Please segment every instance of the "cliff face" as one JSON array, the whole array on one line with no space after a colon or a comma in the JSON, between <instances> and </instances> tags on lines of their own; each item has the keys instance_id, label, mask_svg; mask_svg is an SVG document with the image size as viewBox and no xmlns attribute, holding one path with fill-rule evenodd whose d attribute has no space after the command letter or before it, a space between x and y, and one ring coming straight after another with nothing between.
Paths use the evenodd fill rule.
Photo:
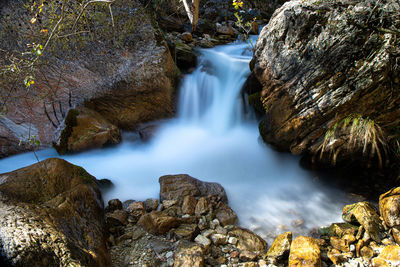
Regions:
<instances>
[{"instance_id":1,"label":"cliff face","mask_svg":"<svg viewBox=\"0 0 400 267\"><path fill-rule=\"evenodd\" d=\"M174 94L176 79L178 72L162 34L139 2L123 0L112 5L112 22L108 7L91 5L88 20L89 33L54 38L54 42L43 55L43 65L37 70L34 86L27 92L23 84L3 84L5 89L13 87L12 96L7 96L7 90L0 91L1 100L7 99L7 112L0 117L0 157L7 156L27 149L18 145L20 137L28 142L27 137L34 135L41 141L42 146L50 146L53 132L65 116L69 106L83 105L97 111L108 120L122 129L135 130L141 123L171 116L174 110ZM39 23L31 24L29 11L24 6L24 1L11 1L0 10L1 21L0 26L0 52L3 57L12 51L26 50L26 45L29 41L24 34ZM42 13L46 14L50 12L45 5ZM41 23L46 23L44 17Z\"/></svg>"},{"instance_id":2,"label":"cliff face","mask_svg":"<svg viewBox=\"0 0 400 267\"><path fill-rule=\"evenodd\" d=\"M260 124L260 133L265 141L295 154L306 153L313 155L316 161L335 163L361 159L362 163L383 165L388 154L397 147L398 127L400 120L400 80L399 18L400 6L397 1L319 1L315 0L307 1L296 0L287 2L275 12L268 25L263 29L255 47L253 74L263 86L259 97L266 113Z\"/></svg>"}]
</instances>

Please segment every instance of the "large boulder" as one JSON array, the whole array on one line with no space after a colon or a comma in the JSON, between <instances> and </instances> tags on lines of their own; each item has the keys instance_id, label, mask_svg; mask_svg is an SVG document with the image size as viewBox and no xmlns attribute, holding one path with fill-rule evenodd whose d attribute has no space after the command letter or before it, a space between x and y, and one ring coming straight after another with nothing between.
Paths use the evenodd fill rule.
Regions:
<instances>
[{"instance_id":1,"label":"large boulder","mask_svg":"<svg viewBox=\"0 0 400 267\"><path fill-rule=\"evenodd\" d=\"M256 43L253 61L253 72L262 85L262 90L260 99L264 107L265 115L259 127L263 139L281 149L288 150L295 154L308 153L312 155L314 161L330 164L348 163L359 159L359 164L368 164L383 165L391 136L397 136L397 126L400 121L400 111L398 107L400 100L400 69L397 64L400 56L398 33L399 21L397 17L390 15L400 13L400 5L398 1L390 0L376 2L367 0L357 1L346 1L293 0L286 3L275 12L268 24L263 29Z\"/></svg>"},{"instance_id":2,"label":"large boulder","mask_svg":"<svg viewBox=\"0 0 400 267\"><path fill-rule=\"evenodd\" d=\"M228 198L224 189L220 184L216 183L208 182L204 182L194 178L186 174L180 174L178 175L166 175L159 178L160 188L160 195L161 201L166 200L177 200L182 201L185 196L201 197L205 197L209 195L214 195L218 197L226 203Z\"/></svg>"},{"instance_id":3,"label":"large boulder","mask_svg":"<svg viewBox=\"0 0 400 267\"><path fill-rule=\"evenodd\" d=\"M0 254L11 264L17 266L110 266L109 252L107 252L103 209L101 194L96 184L96 179L85 171L82 167L73 165L61 159L48 159L32 165L9 173L0 174Z\"/></svg>"},{"instance_id":4,"label":"large boulder","mask_svg":"<svg viewBox=\"0 0 400 267\"><path fill-rule=\"evenodd\" d=\"M107 120L122 129L136 130L141 123L172 116L174 111L174 93L178 72L162 34L139 1L121 0L112 4L112 22L109 8L98 8L96 4L87 6L88 17L87 21L91 34L79 34L53 40L42 57L47 62L38 69L34 85L27 91L23 82L14 84L5 83L0 93L2 104L8 88L13 88L11 97L7 98L5 115L0 116L0 139L1 145L0 158L31 147L17 146L22 136L24 140L33 135L40 140L42 146L50 146L53 132L65 117L68 108L79 105L88 107L98 112ZM25 51L27 42L24 27L42 27L38 24L27 25L32 16L31 11L24 7L24 1L8 1L7 5L0 10L0 17L4 23L0 27L0 59L6 58L7 53L16 50ZM49 14L48 6L44 5L42 14ZM3 25L17 28L11 30Z\"/></svg>"},{"instance_id":5,"label":"large boulder","mask_svg":"<svg viewBox=\"0 0 400 267\"><path fill-rule=\"evenodd\" d=\"M100 148L106 145L116 144L121 141L121 137L119 128L109 122L97 112L84 107L78 107L69 110L65 118L55 132L53 144L59 154L63 154L71 152L78 152L94 148Z\"/></svg>"}]
</instances>

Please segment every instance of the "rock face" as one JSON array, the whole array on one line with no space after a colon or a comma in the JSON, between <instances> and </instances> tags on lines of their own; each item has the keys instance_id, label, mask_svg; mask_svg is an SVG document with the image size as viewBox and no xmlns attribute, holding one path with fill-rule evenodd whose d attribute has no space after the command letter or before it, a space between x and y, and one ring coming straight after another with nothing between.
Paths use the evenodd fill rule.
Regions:
<instances>
[{"instance_id":1,"label":"rock face","mask_svg":"<svg viewBox=\"0 0 400 267\"><path fill-rule=\"evenodd\" d=\"M178 200L183 201L184 196L190 195L194 197L198 197L211 195L215 195L221 198L222 201L227 202L227 198L226 193L223 187L217 183L203 182L188 175L184 174L178 175L169 175L163 176L159 178L160 188L160 197L161 201L166 200Z\"/></svg>"},{"instance_id":2,"label":"rock face","mask_svg":"<svg viewBox=\"0 0 400 267\"><path fill-rule=\"evenodd\" d=\"M386 155L386 146L390 145L390 136L397 136L396 129L400 119L398 106L400 102L400 69L396 63L400 57L398 34L399 20L390 16L400 12L399 2L390 0L375 2L367 1L323 1L313 0L309 1L293 0L286 3L275 12L268 25L264 27L255 46L255 52L253 60L253 72L263 87L260 98L266 114L260 125L260 133L265 141L295 154L308 153L314 156L314 160L330 164L341 163L363 157L362 161L382 165Z\"/></svg>"},{"instance_id":3,"label":"rock face","mask_svg":"<svg viewBox=\"0 0 400 267\"><path fill-rule=\"evenodd\" d=\"M61 159L48 159L36 164L8 173L0 174L0 197L0 251L2 256L15 266L110 266L110 261L105 242L105 229L101 196L96 184L96 179L80 167L71 164Z\"/></svg>"},{"instance_id":4,"label":"rock face","mask_svg":"<svg viewBox=\"0 0 400 267\"><path fill-rule=\"evenodd\" d=\"M78 108L70 109L65 118L56 131L53 139L53 145L59 154L63 154L73 152L78 152L94 148L100 148L105 145L118 144L121 140L120 131L117 127L106 120L98 113L87 108L79 107Z\"/></svg>"},{"instance_id":5,"label":"rock face","mask_svg":"<svg viewBox=\"0 0 400 267\"><path fill-rule=\"evenodd\" d=\"M23 85L13 93L13 99L7 103L8 112L5 117L0 117L0 139L1 145L0 158L27 149L18 145L21 136L37 135L44 147L51 144L52 133L65 116L65 112L70 106L83 105L98 112L109 121L122 129L135 130L142 123L171 116L174 111L174 89L178 72L162 34L155 28L157 24L152 21L139 1L122 0L112 6L114 25L113 28L108 9L92 11L97 17L92 18L90 28L97 37L79 36L64 39L70 47L66 55L64 43L55 44L46 55L50 63L47 67L40 69L33 88L27 93ZM0 10L2 18L7 19L10 25L19 25L20 20L29 21L22 1L9 1L9 4ZM3 50L26 49L25 36L9 36L0 28L1 41L0 46ZM37 101L33 97L38 91L49 96ZM24 32L18 30L16 34ZM101 23L95 20L102 19Z\"/></svg>"}]
</instances>

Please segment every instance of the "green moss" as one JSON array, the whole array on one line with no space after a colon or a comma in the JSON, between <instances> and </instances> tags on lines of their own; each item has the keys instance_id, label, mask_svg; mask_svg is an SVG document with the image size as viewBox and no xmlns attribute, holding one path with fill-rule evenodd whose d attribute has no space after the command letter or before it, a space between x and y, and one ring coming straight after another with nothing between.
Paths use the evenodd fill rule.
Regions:
<instances>
[{"instance_id":1,"label":"green moss","mask_svg":"<svg viewBox=\"0 0 400 267\"><path fill-rule=\"evenodd\" d=\"M77 175L80 176L83 182L83 183L87 184L91 184L94 180L93 178L83 167L77 166L76 169L77 167L76 171L77 169Z\"/></svg>"}]
</instances>

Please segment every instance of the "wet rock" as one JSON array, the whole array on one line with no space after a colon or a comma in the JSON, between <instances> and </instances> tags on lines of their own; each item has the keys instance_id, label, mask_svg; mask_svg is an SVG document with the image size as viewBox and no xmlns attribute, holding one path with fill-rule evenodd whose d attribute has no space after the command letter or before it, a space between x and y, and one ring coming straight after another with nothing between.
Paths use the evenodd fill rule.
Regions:
<instances>
[{"instance_id":1,"label":"wet rock","mask_svg":"<svg viewBox=\"0 0 400 267\"><path fill-rule=\"evenodd\" d=\"M361 248L360 252L360 256L369 261L371 259L374 257L374 252L370 247L366 246L362 248Z\"/></svg>"},{"instance_id":2,"label":"wet rock","mask_svg":"<svg viewBox=\"0 0 400 267\"><path fill-rule=\"evenodd\" d=\"M333 249L327 253L328 258L334 263L332 264L339 265L347 261L349 259L344 255L337 249Z\"/></svg>"},{"instance_id":3,"label":"wet rock","mask_svg":"<svg viewBox=\"0 0 400 267\"><path fill-rule=\"evenodd\" d=\"M197 66L197 57L192 47L184 43L177 41L175 43L175 57L176 63L179 69L183 71L186 71Z\"/></svg>"},{"instance_id":4,"label":"wet rock","mask_svg":"<svg viewBox=\"0 0 400 267\"><path fill-rule=\"evenodd\" d=\"M186 214L193 215L195 214L195 210L197 202L195 198L193 196L189 196L189 195L184 197L182 207L182 213Z\"/></svg>"},{"instance_id":5,"label":"wet rock","mask_svg":"<svg viewBox=\"0 0 400 267\"><path fill-rule=\"evenodd\" d=\"M205 251L210 247L211 243L210 239L209 239L206 237L202 235L198 235L195 239L194 241L198 244L202 246L203 247Z\"/></svg>"},{"instance_id":6,"label":"wet rock","mask_svg":"<svg viewBox=\"0 0 400 267\"><path fill-rule=\"evenodd\" d=\"M196 216L201 217L199 216L203 215L207 214L210 210L209 203L206 197L200 197L195 207L195 212Z\"/></svg>"},{"instance_id":7,"label":"wet rock","mask_svg":"<svg viewBox=\"0 0 400 267\"><path fill-rule=\"evenodd\" d=\"M400 262L400 247L397 245L392 245L385 247L378 257L372 259L372 262L373 266L398 266Z\"/></svg>"},{"instance_id":8,"label":"wet rock","mask_svg":"<svg viewBox=\"0 0 400 267\"><path fill-rule=\"evenodd\" d=\"M231 225L236 224L238 219L237 215L236 214L227 204L223 203L221 203L215 212L215 216L219 221L222 226Z\"/></svg>"},{"instance_id":9,"label":"wet rock","mask_svg":"<svg viewBox=\"0 0 400 267\"><path fill-rule=\"evenodd\" d=\"M119 129L108 121L99 113L90 109L83 107L78 107L69 110L65 118L55 132L53 141L53 145L59 154L62 154L74 152L79 152L90 149L103 147L104 145L115 144L119 143L121 141L121 137Z\"/></svg>"},{"instance_id":10,"label":"wet rock","mask_svg":"<svg viewBox=\"0 0 400 267\"><path fill-rule=\"evenodd\" d=\"M73 262L77 266L110 266L110 260L106 245L105 226L101 194L96 184L96 179L88 173L81 167L73 165L61 159L48 159L35 164L7 173L0 174L1 179L0 192L0 226L1 230L0 241L0 248L2 255L14 266L62 266Z\"/></svg>"},{"instance_id":11,"label":"wet rock","mask_svg":"<svg viewBox=\"0 0 400 267\"><path fill-rule=\"evenodd\" d=\"M278 261L288 257L292 240L292 234L291 232L287 232L278 236L274 241L269 249L267 253L267 257L271 257L276 259Z\"/></svg>"},{"instance_id":12,"label":"wet rock","mask_svg":"<svg viewBox=\"0 0 400 267\"><path fill-rule=\"evenodd\" d=\"M140 128L138 131L140 137L142 141L147 142L154 138L156 134L159 127L158 125L150 125L143 128Z\"/></svg>"},{"instance_id":13,"label":"wet rock","mask_svg":"<svg viewBox=\"0 0 400 267\"><path fill-rule=\"evenodd\" d=\"M195 236L199 233L199 228L198 230L197 224L181 224L174 232L175 236L179 239L185 239L191 241L193 240Z\"/></svg>"},{"instance_id":14,"label":"wet rock","mask_svg":"<svg viewBox=\"0 0 400 267\"><path fill-rule=\"evenodd\" d=\"M358 227L349 223L333 223L329 228L329 235L331 236L335 236L340 238L344 236L346 234L351 234L355 236L356 235L358 231Z\"/></svg>"},{"instance_id":15,"label":"wet rock","mask_svg":"<svg viewBox=\"0 0 400 267\"><path fill-rule=\"evenodd\" d=\"M249 251L245 250L247 251L242 251L239 256L240 260L244 262L248 261L252 261L256 260L256 259L258 255L256 253Z\"/></svg>"},{"instance_id":16,"label":"wet rock","mask_svg":"<svg viewBox=\"0 0 400 267\"><path fill-rule=\"evenodd\" d=\"M146 199L143 203L144 208L146 212L150 212L156 210L159 204L159 200L158 199L150 198L148 199Z\"/></svg>"},{"instance_id":17,"label":"wet rock","mask_svg":"<svg viewBox=\"0 0 400 267\"><path fill-rule=\"evenodd\" d=\"M237 248L241 251L249 251L253 252L257 254L257 256L261 256L266 253L267 249L267 245L265 241L260 237L254 233L249 230L238 227L235 227L235 229L229 232L229 235L236 237L238 240Z\"/></svg>"},{"instance_id":18,"label":"wet rock","mask_svg":"<svg viewBox=\"0 0 400 267\"><path fill-rule=\"evenodd\" d=\"M321 266L320 249L316 241L312 238L303 236L299 236L293 240L290 251L289 260L289 266L306 266L313 267L311 266L319 267Z\"/></svg>"},{"instance_id":19,"label":"wet rock","mask_svg":"<svg viewBox=\"0 0 400 267\"><path fill-rule=\"evenodd\" d=\"M184 32L183 34L182 32L181 39L186 42L191 42L193 39L192 34L189 32Z\"/></svg>"},{"instance_id":20,"label":"wet rock","mask_svg":"<svg viewBox=\"0 0 400 267\"><path fill-rule=\"evenodd\" d=\"M137 220L144 214L145 214L145 210L143 202L139 201L131 203L127 208L126 207L127 212Z\"/></svg>"},{"instance_id":21,"label":"wet rock","mask_svg":"<svg viewBox=\"0 0 400 267\"><path fill-rule=\"evenodd\" d=\"M200 267L204 266L204 260L203 249L198 245L191 243L181 243L179 247L175 253L175 258L174 267L187 267L191 266L196 267Z\"/></svg>"},{"instance_id":22,"label":"wet rock","mask_svg":"<svg viewBox=\"0 0 400 267\"><path fill-rule=\"evenodd\" d=\"M375 242L381 242L383 229L379 217L375 211L372 207L368 202L359 202L354 204L348 205L343 208L342 216L345 221L350 222L356 222L362 225L365 230Z\"/></svg>"},{"instance_id":23,"label":"wet rock","mask_svg":"<svg viewBox=\"0 0 400 267\"><path fill-rule=\"evenodd\" d=\"M168 175L160 177L159 181L160 185L160 195L161 201L166 200L178 200L182 201L185 196L190 195L196 197L204 197L210 195L215 195L219 197L223 202L227 202L227 198L226 193L222 186L216 183L203 182L188 175L184 174L178 175Z\"/></svg>"},{"instance_id":24,"label":"wet rock","mask_svg":"<svg viewBox=\"0 0 400 267\"><path fill-rule=\"evenodd\" d=\"M122 207L122 202L118 199L112 199L108 201L108 206L106 208L106 212L113 212L115 210L122 210L123 206Z\"/></svg>"},{"instance_id":25,"label":"wet rock","mask_svg":"<svg viewBox=\"0 0 400 267\"><path fill-rule=\"evenodd\" d=\"M219 245L225 245L227 242L227 236L225 235L215 233L217 234L211 234L211 239L214 245L218 246Z\"/></svg>"},{"instance_id":26,"label":"wet rock","mask_svg":"<svg viewBox=\"0 0 400 267\"><path fill-rule=\"evenodd\" d=\"M152 234L158 235L159 234L164 234L170 230L171 229L176 227L180 225L181 221L178 218L169 216L163 212L159 211L155 211L142 215L137 223L137 225L142 226L148 232Z\"/></svg>"},{"instance_id":27,"label":"wet rock","mask_svg":"<svg viewBox=\"0 0 400 267\"><path fill-rule=\"evenodd\" d=\"M126 211L122 210L116 210L114 211L106 214L106 222L108 227L111 228L109 227L123 226L128 224L128 215Z\"/></svg>"},{"instance_id":28,"label":"wet rock","mask_svg":"<svg viewBox=\"0 0 400 267\"><path fill-rule=\"evenodd\" d=\"M349 245L346 241L346 240L335 237L331 237L330 240L330 244L331 244L333 248L342 252L350 252Z\"/></svg>"},{"instance_id":29,"label":"wet rock","mask_svg":"<svg viewBox=\"0 0 400 267\"><path fill-rule=\"evenodd\" d=\"M400 226L400 187L397 187L383 194L379 197L379 207L381 216L382 216L385 223L388 227Z\"/></svg>"}]
</instances>

